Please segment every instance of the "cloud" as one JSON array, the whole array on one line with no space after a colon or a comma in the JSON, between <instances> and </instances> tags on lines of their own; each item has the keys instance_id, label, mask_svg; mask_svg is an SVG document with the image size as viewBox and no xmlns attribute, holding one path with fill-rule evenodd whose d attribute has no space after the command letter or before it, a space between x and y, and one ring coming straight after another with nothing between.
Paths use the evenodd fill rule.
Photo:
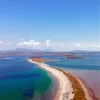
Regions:
<instances>
[{"instance_id":1,"label":"cloud","mask_svg":"<svg viewBox=\"0 0 100 100\"><path fill-rule=\"evenodd\" d=\"M22 40L15 45L20 46L26 46L30 47L34 46L39 47L44 47L48 46L47 47L52 45L50 44L51 42L51 40L46 40L45 43L37 41L35 41L32 39L28 40L30 41L25 41L24 39L20 39Z\"/></svg>"},{"instance_id":2,"label":"cloud","mask_svg":"<svg viewBox=\"0 0 100 100\"><path fill-rule=\"evenodd\" d=\"M74 46L78 47L82 46L78 43L77 42Z\"/></svg>"},{"instance_id":3,"label":"cloud","mask_svg":"<svg viewBox=\"0 0 100 100\"><path fill-rule=\"evenodd\" d=\"M46 40L46 46L50 46L50 44L51 40Z\"/></svg>"},{"instance_id":4,"label":"cloud","mask_svg":"<svg viewBox=\"0 0 100 100\"><path fill-rule=\"evenodd\" d=\"M21 41L24 41L24 39L21 39Z\"/></svg>"},{"instance_id":5,"label":"cloud","mask_svg":"<svg viewBox=\"0 0 100 100\"><path fill-rule=\"evenodd\" d=\"M7 45L12 44L9 42L0 41L0 44Z\"/></svg>"},{"instance_id":6,"label":"cloud","mask_svg":"<svg viewBox=\"0 0 100 100\"><path fill-rule=\"evenodd\" d=\"M20 42L15 45L24 46L40 46L42 44L40 42L36 42L33 40L25 41L22 39L21 38L21 42Z\"/></svg>"}]
</instances>

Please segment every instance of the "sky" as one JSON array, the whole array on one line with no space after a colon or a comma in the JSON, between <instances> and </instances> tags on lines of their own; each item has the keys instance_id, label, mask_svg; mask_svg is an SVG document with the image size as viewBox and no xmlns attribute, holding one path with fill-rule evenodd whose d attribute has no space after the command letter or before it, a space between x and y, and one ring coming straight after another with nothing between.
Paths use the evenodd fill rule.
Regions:
<instances>
[{"instance_id":1,"label":"sky","mask_svg":"<svg viewBox=\"0 0 100 100\"><path fill-rule=\"evenodd\" d=\"M100 0L0 0L0 50L10 49L21 48L43 49L51 49L63 51L64 50L100 50Z\"/></svg>"}]
</instances>

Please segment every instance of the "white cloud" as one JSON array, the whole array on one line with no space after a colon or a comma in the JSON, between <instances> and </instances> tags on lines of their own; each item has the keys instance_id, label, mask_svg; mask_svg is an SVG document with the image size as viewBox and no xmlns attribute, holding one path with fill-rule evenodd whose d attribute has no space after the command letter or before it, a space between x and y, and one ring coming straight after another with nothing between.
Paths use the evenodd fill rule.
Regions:
<instances>
[{"instance_id":1,"label":"white cloud","mask_svg":"<svg viewBox=\"0 0 100 100\"><path fill-rule=\"evenodd\" d=\"M7 45L12 44L9 42L0 41L0 44Z\"/></svg>"},{"instance_id":2,"label":"white cloud","mask_svg":"<svg viewBox=\"0 0 100 100\"><path fill-rule=\"evenodd\" d=\"M30 47L34 46L42 48L46 48L46 46L49 47L47 46L51 46L51 40L46 40L45 43L37 41L35 41L32 39L31 39L28 41L27 41L23 39L20 39L22 40L15 45L20 46L25 46L23 47L27 46Z\"/></svg>"},{"instance_id":3,"label":"white cloud","mask_svg":"<svg viewBox=\"0 0 100 100\"><path fill-rule=\"evenodd\" d=\"M46 40L46 46L50 46L50 44L51 40Z\"/></svg>"},{"instance_id":4,"label":"white cloud","mask_svg":"<svg viewBox=\"0 0 100 100\"><path fill-rule=\"evenodd\" d=\"M74 46L78 47L82 46L78 43L77 42Z\"/></svg>"},{"instance_id":5,"label":"white cloud","mask_svg":"<svg viewBox=\"0 0 100 100\"><path fill-rule=\"evenodd\" d=\"M24 39L21 39L22 42Z\"/></svg>"},{"instance_id":6,"label":"white cloud","mask_svg":"<svg viewBox=\"0 0 100 100\"><path fill-rule=\"evenodd\" d=\"M24 46L40 46L42 44L40 42L36 42L33 40L25 41L22 39L21 38L21 42L20 42L15 45Z\"/></svg>"}]
</instances>

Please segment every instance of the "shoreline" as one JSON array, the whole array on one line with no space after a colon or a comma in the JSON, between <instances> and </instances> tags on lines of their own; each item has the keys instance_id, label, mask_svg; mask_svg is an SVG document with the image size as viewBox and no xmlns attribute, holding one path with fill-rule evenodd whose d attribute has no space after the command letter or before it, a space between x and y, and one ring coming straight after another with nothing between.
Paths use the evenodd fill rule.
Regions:
<instances>
[{"instance_id":1,"label":"shoreline","mask_svg":"<svg viewBox=\"0 0 100 100\"><path fill-rule=\"evenodd\" d=\"M90 94L87 88L85 87L83 82L78 78L70 74L66 71L62 70L63 69L54 68L44 63L45 61L46 63L46 61L42 59L42 63L38 58L38 62L37 59L36 61L37 57L34 61L34 57L32 60L32 58L28 60L30 62L38 65L52 74L56 77L59 83L59 87L56 95L54 100L72 100L70 99L75 100L81 100L79 99L84 100L95 100L88 94ZM76 94L78 93L81 95Z\"/></svg>"},{"instance_id":2,"label":"shoreline","mask_svg":"<svg viewBox=\"0 0 100 100\"><path fill-rule=\"evenodd\" d=\"M27 60L30 62L38 65L44 69L49 72L51 72L51 74L53 74L57 79L59 83L59 87L55 97L54 100L68 100L73 99L74 96L73 91L72 85L69 79L60 71L51 67L48 67L50 66L43 63L39 63L31 60L31 59Z\"/></svg>"},{"instance_id":3,"label":"shoreline","mask_svg":"<svg viewBox=\"0 0 100 100\"><path fill-rule=\"evenodd\" d=\"M47 100L54 100L55 96L57 93L59 86L59 82L57 78L52 74L50 73L52 72L48 72L46 71L49 78L52 80L50 85L45 91L43 94L42 96L41 94L41 100L45 100L49 99ZM44 70L44 69L43 68L43 70ZM47 98L47 99L46 99L46 98Z\"/></svg>"}]
</instances>

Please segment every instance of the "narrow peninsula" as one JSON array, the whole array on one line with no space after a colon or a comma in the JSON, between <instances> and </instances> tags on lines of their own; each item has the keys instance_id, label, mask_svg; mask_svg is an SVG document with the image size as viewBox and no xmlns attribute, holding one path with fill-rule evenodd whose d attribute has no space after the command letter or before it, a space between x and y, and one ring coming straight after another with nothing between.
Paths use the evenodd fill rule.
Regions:
<instances>
[{"instance_id":1,"label":"narrow peninsula","mask_svg":"<svg viewBox=\"0 0 100 100\"><path fill-rule=\"evenodd\" d=\"M63 69L55 68L44 63L46 62L50 62L55 61L57 60L51 60L40 58L30 58L28 61L32 63L34 63L40 66L40 67L54 75L57 79L59 83L59 87L55 97L54 100L96 100L94 99L93 99L89 92L88 88L86 88L81 80L75 76L64 70Z\"/></svg>"}]
</instances>

